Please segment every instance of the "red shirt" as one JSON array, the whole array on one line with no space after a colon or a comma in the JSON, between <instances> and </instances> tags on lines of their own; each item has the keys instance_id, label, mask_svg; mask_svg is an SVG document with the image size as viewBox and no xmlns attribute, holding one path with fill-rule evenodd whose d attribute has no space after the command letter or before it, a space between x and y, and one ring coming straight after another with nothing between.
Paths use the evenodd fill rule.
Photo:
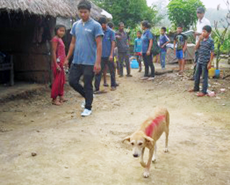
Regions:
<instances>
[{"instance_id":1,"label":"red shirt","mask_svg":"<svg viewBox=\"0 0 230 185\"><path fill-rule=\"evenodd\" d=\"M57 60L60 59L60 64L63 65L65 61L66 58L65 47L63 40L60 38L55 37L52 39L52 43L53 42L55 43L56 41L57 45L56 56Z\"/></svg>"}]
</instances>

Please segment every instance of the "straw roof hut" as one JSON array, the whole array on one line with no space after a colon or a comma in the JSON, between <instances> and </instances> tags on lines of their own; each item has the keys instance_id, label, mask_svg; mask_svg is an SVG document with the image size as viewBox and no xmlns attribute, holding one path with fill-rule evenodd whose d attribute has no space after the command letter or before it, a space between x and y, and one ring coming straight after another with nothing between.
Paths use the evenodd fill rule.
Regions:
<instances>
[{"instance_id":1,"label":"straw roof hut","mask_svg":"<svg viewBox=\"0 0 230 185\"><path fill-rule=\"evenodd\" d=\"M57 17L59 16L64 17L75 17L78 13L77 6L80 1L81 0L0 0L0 12L5 10L9 12L14 11L23 12L27 12L30 14L45 16L50 15L48 16ZM100 8L91 2L92 5L91 16L96 19L104 15L108 18L112 18L111 14Z\"/></svg>"},{"instance_id":2,"label":"straw roof hut","mask_svg":"<svg viewBox=\"0 0 230 185\"><path fill-rule=\"evenodd\" d=\"M11 73L13 74L15 81L24 81L44 83L48 83L52 81L51 68L50 45L50 41L54 33L54 28L56 23L60 24L58 21L59 18L70 25L68 29L72 26L70 20L78 18L78 11L77 6L80 0L0 0L0 17L1 21L0 38L0 52L4 53L11 56ZM102 9L92 3L91 15L95 20L104 15L106 18L112 18L111 15ZM7 71L5 73L4 70L0 61L0 84L3 83L4 76ZM68 43L66 45L68 48Z\"/></svg>"}]
</instances>

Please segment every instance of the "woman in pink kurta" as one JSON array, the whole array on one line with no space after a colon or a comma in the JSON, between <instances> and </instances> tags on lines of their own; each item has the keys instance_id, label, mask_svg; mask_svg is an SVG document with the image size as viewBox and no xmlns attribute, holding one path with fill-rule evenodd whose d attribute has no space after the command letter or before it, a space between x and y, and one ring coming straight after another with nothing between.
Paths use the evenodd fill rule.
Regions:
<instances>
[{"instance_id":1,"label":"woman in pink kurta","mask_svg":"<svg viewBox=\"0 0 230 185\"><path fill-rule=\"evenodd\" d=\"M54 77L53 81L51 94L52 102L53 105L60 105L67 100L64 99L64 93L65 75L64 64L66 56L65 50L65 46L63 42L62 38L65 34L66 30L65 26L61 25L57 25L55 29L55 35L51 42L52 42L52 63L53 77ZM59 96L59 100L58 98Z\"/></svg>"}]
</instances>

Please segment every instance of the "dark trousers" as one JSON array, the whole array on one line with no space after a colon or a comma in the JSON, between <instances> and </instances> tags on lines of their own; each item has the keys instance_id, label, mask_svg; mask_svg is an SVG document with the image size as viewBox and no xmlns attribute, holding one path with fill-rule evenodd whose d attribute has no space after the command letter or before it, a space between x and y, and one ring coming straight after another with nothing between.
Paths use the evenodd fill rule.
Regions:
<instances>
[{"instance_id":1,"label":"dark trousers","mask_svg":"<svg viewBox=\"0 0 230 185\"><path fill-rule=\"evenodd\" d=\"M148 55L145 53L143 53L143 57L145 68L145 72L144 76L147 77L154 77L155 75L155 68L153 64L153 61L152 54ZM151 70L150 76L149 73L149 67Z\"/></svg>"},{"instance_id":2,"label":"dark trousers","mask_svg":"<svg viewBox=\"0 0 230 185\"><path fill-rule=\"evenodd\" d=\"M139 66L140 71L142 68L142 62L141 64L142 60L142 56L136 56Z\"/></svg>"},{"instance_id":3,"label":"dark trousers","mask_svg":"<svg viewBox=\"0 0 230 185\"><path fill-rule=\"evenodd\" d=\"M85 107L86 109L91 110L92 106L93 98L93 87L92 83L94 76L94 70L93 72L94 66L92 65L86 65L72 64L70 69L69 78L69 83L72 88L84 97L86 102ZM79 83L81 76L83 76L84 87Z\"/></svg>"},{"instance_id":4,"label":"dark trousers","mask_svg":"<svg viewBox=\"0 0 230 185\"><path fill-rule=\"evenodd\" d=\"M130 66L129 57L129 53L127 52L123 53L118 53L118 69L120 74L118 75L123 76L123 63L125 59L126 68L127 72L127 75L130 75Z\"/></svg>"},{"instance_id":5,"label":"dark trousers","mask_svg":"<svg viewBox=\"0 0 230 185\"><path fill-rule=\"evenodd\" d=\"M196 49L195 53L194 64L195 62L194 66L193 75L194 80L195 79L196 67L197 61L198 63L198 59L199 55L198 57L198 51Z\"/></svg>"},{"instance_id":6,"label":"dark trousers","mask_svg":"<svg viewBox=\"0 0 230 185\"><path fill-rule=\"evenodd\" d=\"M207 94L208 84L208 73L207 64L199 64L197 61L196 67L195 80L195 84L194 89L195 91L199 91L200 78L203 72L203 80L202 93Z\"/></svg>"},{"instance_id":7,"label":"dark trousers","mask_svg":"<svg viewBox=\"0 0 230 185\"><path fill-rule=\"evenodd\" d=\"M99 74L95 75L95 87L96 91L98 91L100 87L100 85L101 77L106 65L108 66L110 72L111 80L111 87L116 87L115 74L115 66L113 60L112 62L108 60L110 59L108 57L106 58L101 58L101 72Z\"/></svg>"}]
</instances>

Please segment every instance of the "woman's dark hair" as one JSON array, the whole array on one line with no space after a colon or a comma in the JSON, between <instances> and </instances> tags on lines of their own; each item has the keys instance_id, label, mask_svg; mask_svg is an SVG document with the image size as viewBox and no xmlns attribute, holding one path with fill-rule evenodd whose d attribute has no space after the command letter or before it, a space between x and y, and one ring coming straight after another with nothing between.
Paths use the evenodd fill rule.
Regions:
<instances>
[{"instance_id":1,"label":"woman's dark hair","mask_svg":"<svg viewBox=\"0 0 230 185\"><path fill-rule=\"evenodd\" d=\"M60 25L56 25L55 28L55 33L57 36L57 32L60 28L64 28L66 31L66 27L64 25L58 24Z\"/></svg>"},{"instance_id":2,"label":"woman's dark hair","mask_svg":"<svg viewBox=\"0 0 230 185\"><path fill-rule=\"evenodd\" d=\"M212 28L208 25L207 25L203 27L203 30L208 31L206 32L211 33L212 32Z\"/></svg>"},{"instance_id":3,"label":"woman's dark hair","mask_svg":"<svg viewBox=\"0 0 230 185\"><path fill-rule=\"evenodd\" d=\"M166 32L166 27L162 27L161 29L165 31L163 32Z\"/></svg>"},{"instance_id":4,"label":"woman's dark hair","mask_svg":"<svg viewBox=\"0 0 230 185\"><path fill-rule=\"evenodd\" d=\"M142 23L141 23L143 27L150 29L151 27L150 23L149 22L145 20L146 21L142 21Z\"/></svg>"},{"instance_id":5,"label":"woman's dark hair","mask_svg":"<svg viewBox=\"0 0 230 185\"><path fill-rule=\"evenodd\" d=\"M136 32L140 34L141 34L143 33L139 30L139 31Z\"/></svg>"},{"instance_id":6,"label":"woman's dark hair","mask_svg":"<svg viewBox=\"0 0 230 185\"><path fill-rule=\"evenodd\" d=\"M86 9L90 11L91 9L91 3L90 2L86 0L84 0L80 1L80 3L78 5L78 10L82 9Z\"/></svg>"},{"instance_id":7,"label":"woman's dark hair","mask_svg":"<svg viewBox=\"0 0 230 185\"><path fill-rule=\"evenodd\" d=\"M111 22L109 22L108 25L111 29L112 28L114 27L114 24Z\"/></svg>"}]
</instances>

